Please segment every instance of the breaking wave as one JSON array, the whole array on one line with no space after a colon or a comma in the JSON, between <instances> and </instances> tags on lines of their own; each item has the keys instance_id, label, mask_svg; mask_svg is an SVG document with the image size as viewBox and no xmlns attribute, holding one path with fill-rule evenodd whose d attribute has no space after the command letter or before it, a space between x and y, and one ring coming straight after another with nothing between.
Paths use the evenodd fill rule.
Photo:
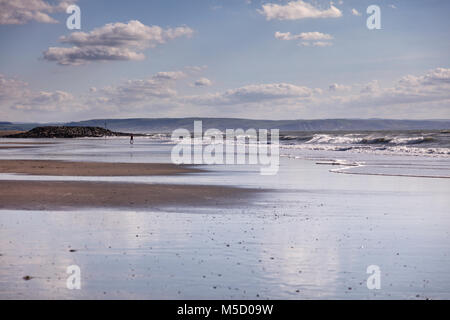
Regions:
<instances>
[{"instance_id":1,"label":"breaking wave","mask_svg":"<svg viewBox=\"0 0 450 320\"><path fill-rule=\"evenodd\" d=\"M447 131L431 131L427 132L413 131L387 131L383 132L342 132L338 133L332 132L311 134L302 132L285 134L281 136L282 149L299 149L316 150L337 151L341 152L348 151L354 152L399 154L418 155L438 155L446 156L450 155L450 133Z\"/></svg>"},{"instance_id":2,"label":"breaking wave","mask_svg":"<svg viewBox=\"0 0 450 320\"><path fill-rule=\"evenodd\" d=\"M430 142L435 141L433 137L420 136L416 137L376 136L366 136L355 134L351 134L340 136L331 135L325 134L314 134L306 143L312 144L316 143L323 144L394 144L398 145L407 144L417 144L426 142Z\"/></svg>"}]
</instances>

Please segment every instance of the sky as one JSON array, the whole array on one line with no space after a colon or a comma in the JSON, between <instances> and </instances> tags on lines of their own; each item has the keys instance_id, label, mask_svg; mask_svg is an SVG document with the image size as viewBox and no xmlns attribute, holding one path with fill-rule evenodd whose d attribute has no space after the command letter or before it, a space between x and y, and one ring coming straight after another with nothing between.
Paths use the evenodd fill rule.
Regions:
<instances>
[{"instance_id":1,"label":"sky","mask_svg":"<svg viewBox=\"0 0 450 320\"><path fill-rule=\"evenodd\" d=\"M265 119L383 118L398 119L450 119L450 0L338 0L332 1L310 0L197 0L193 1L111 0L0 0L0 121L25 122L60 122L102 118L219 117ZM80 8L81 30L69 29L65 22L70 16L65 10L73 3ZM372 14L366 11L371 4L380 7L380 29L369 29L366 22Z\"/></svg>"}]
</instances>

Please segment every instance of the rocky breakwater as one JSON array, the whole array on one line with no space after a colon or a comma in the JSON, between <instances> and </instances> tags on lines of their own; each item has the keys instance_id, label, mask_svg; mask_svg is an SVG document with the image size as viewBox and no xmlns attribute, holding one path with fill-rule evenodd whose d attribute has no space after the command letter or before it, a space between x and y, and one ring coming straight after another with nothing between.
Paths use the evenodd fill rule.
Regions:
<instances>
[{"instance_id":1,"label":"rocky breakwater","mask_svg":"<svg viewBox=\"0 0 450 320\"><path fill-rule=\"evenodd\" d=\"M100 127L82 127L60 126L47 126L45 127L37 127L30 130L26 132L19 133L6 136L6 137L11 138L79 138L86 137L125 136L129 136L129 133L114 132Z\"/></svg>"}]
</instances>

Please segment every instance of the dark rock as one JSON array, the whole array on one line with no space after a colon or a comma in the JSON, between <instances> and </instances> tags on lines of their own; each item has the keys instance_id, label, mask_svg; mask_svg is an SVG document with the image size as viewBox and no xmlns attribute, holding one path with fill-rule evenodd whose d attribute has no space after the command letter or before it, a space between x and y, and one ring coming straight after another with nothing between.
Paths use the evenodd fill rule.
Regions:
<instances>
[{"instance_id":1,"label":"dark rock","mask_svg":"<svg viewBox=\"0 0 450 320\"><path fill-rule=\"evenodd\" d=\"M48 126L46 127L37 127L24 133L20 133L6 136L8 138L69 138L92 137L119 136L129 136L129 133L114 132L100 127L78 127L56 126Z\"/></svg>"}]
</instances>

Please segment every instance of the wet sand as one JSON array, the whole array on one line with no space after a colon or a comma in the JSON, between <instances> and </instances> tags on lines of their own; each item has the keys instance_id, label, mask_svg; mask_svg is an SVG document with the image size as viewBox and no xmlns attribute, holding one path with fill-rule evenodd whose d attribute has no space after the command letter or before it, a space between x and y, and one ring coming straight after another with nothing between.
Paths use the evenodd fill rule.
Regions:
<instances>
[{"instance_id":1,"label":"wet sand","mask_svg":"<svg viewBox=\"0 0 450 320\"><path fill-rule=\"evenodd\" d=\"M256 190L216 186L188 185L148 184L63 181L6 181L0 181L0 209L29 210L50 210L92 208L112 208L145 209L163 206L185 206L232 205L241 203L247 199L250 193L256 192Z\"/></svg>"},{"instance_id":2,"label":"wet sand","mask_svg":"<svg viewBox=\"0 0 450 320\"><path fill-rule=\"evenodd\" d=\"M75 181L38 181L24 180L20 181L0 180L0 209L29 210L50 210L92 208L138 208L147 209L161 206L224 205L231 205L245 199L248 195L256 190L217 186L197 185L145 184L146 183ZM200 172L204 172L202 170L169 164L153 163L111 163L89 162L75 162L44 160L0 160L0 173L14 173L30 175L51 176L106 176L161 176Z\"/></svg>"},{"instance_id":3,"label":"wet sand","mask_svg":"<svg viewBox=\"0 0 450 320\"><path fill-rule=\"evenodd\" d=\"M201 170L184 166L179 166L172 164L150 163L115 163L93 162L75 162L51 160L0 160L0 173L15 173L31 175L69 176L142 176L171 175L187 173L203 172Z\"/></svg>"},{"instance_id":4,"label":"wet sand","mask_svg":"<svg viewBox=\"0 0 450 320\"><path fill-rule=\"evenodd\" d=\"M14 146L1 146L0 144L0 150L7 149L22 149L31 148L35 148L38 146L26 146L22 145Z\"/></svg>"},{"instance_id":5,"label":"wet sand","mask_svg":"<svg viewBox=\"0 0 450 320\"><path fill-rule=\"evenodd\" d=\"M0 137L1 137L14 134L21 133L25 131L11 130L0 130Z\"/></svg>"}]
</instances>

